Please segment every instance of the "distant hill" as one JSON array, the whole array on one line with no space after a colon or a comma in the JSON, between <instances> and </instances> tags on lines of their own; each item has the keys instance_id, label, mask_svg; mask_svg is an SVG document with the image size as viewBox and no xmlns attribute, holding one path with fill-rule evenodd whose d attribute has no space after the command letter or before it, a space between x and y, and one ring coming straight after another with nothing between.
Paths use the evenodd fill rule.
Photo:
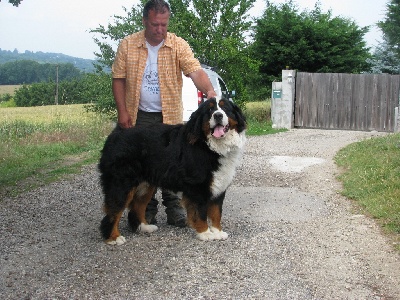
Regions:
<instances>
[{"instance_id":1,"label":"distant hill","mask_svg":"<svg viewBox=\"0 0 400 300\"><path fill-rule=\"evenodd\" d=\"M93 72L95 69L93 65L95 60L86 59L74 57L59 53L47 53L39 51L40 52L25 51L24 53L20 53L16 50L12 51L8 50L2 50L0 47L0 64L3 64L7 62L11 62L19 60L28 60L35 61L39 63L48 63L52 64L63 63L70 63L80 70L86 72Z\"/></svg>"}]
</instances>

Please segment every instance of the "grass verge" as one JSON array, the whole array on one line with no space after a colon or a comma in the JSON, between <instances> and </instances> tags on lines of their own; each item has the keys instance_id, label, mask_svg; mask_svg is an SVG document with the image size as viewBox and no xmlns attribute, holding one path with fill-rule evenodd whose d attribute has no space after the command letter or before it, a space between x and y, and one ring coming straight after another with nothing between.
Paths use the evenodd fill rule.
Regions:
<instances>
[{"instance_id":1,"label":"grass verge","mask_svg":"<svg viewBox=\"0 0 400 300\"><path fill-rule=\"evenodd\" d=\"M106 137L113 128L113 123L93 113L87 113L82 105L69 105L65 106L50 106L23 108L0 108L0 196L13 196L22 192L57 179L66 174L77 173L82 165L92 163L98 160L101 148Z\"/></svg>"},{"instance_id":2,"label":"grass verge","mask_svg":"<svg viewBox=\"0 0 400 300\"><path fill-rule=\"evenodd\" d=\"M343 195L356 201L362 212L376 219L381 225L385 232L390 234L394 237L397 249L400 250L400 152L400 134L391 134L384 137L376 138L355 143L348 146L338 152L335 158L336 163L343 168L343 174L339 175L339 179L343 184Z\"/></svg>"},{"instance_id":3,"label":"grass verge","mask_svg":"<svg viewBox=\"0 0 400 300\"><path fill-rule=\"evenodd\" d=\"M272 134L280 132L287 131L286 129L272 129L271 112L271 103L270 99L265 101L251 102L247 103L243 111L246 116L248 127L246 131L246 135L251 136L263 135Z\"/></svg>"}]
</instances>

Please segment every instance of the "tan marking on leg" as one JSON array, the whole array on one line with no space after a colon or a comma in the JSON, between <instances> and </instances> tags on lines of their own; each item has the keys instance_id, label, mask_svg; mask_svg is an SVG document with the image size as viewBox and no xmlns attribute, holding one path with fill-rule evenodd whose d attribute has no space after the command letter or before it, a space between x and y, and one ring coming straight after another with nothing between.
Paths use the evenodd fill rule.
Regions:
<instances>
[{"instance_id":1,"label":"tan marking on leg","mask_svg":"<svg viewBox=\"0 0 400 300\"><path fill-rule=\"evenodd\" d=\"M129 193L128 193L126 198L125 205L124 209L130 206L131 203L136 193L137 189L137 187L133 187ZM113 219L115 217L115 213L109 208L104 205L103 208L103 210L107 215L112 216Z\"/></svg>"},{"instance_id":2,"label":"tan marking on leg","mask_svg":"<svg viewBox=\"0 0 400 300\"><path fill-rule=\"evenodd\" d=\"M210 203L208 206L208 208L207 213L208 217L211 221L212 226L218 229L218 230L222 230L221 221L221 211L220 206L214 203Z\"/></svg>"},{"instance_id":3,"label":"tan marking on leg","mask_svg":"<svg viewBox=\"0 0 400 300\"><path fill-rule=\"evenodd\" d=\"M106 242L115 241L120 235L119 228L119 223L123 213L123 211L119 212L114 218L113 227L110 236L106 241Z\"/></svg>"},{"instance_id":4,"label":"tan marking on leg","mask_svg":"<svg viewBox=\"0 0 400 300\"><path fill-rule=\"evenodd\" d=\"M183 197L182 202L187 211L187 215L188 225L194 229L197 233L201 233L207 231L208 229L208 225L206 220L202 220L198 214L198 212L196 206L192 204L188 200Z\"/></svg>"},{"instance_id":5,"label":"tan marking on leg","mask_svg":"<svg viewBox=\"0 0 400 300\"><path fill-rule=\"evenodd\" d=\"M106 214L110 216L113 221L112 230L109 237L106 241L106 243L112 243L112 242L117 240L117 238L121 236L119 229L119 224L123 214L125 208L129 206L132 201L137 190L137 188L136 187L131 189L126 198L125 205L124 209L115 214L115 212L111 212L107 207L103 207Z\"/></svg>"},{"instance_id":6,"label":"tan marking on leg","mask_svg":"<svg viewBox=\"0 0 400 300\"><path fill-rule=\"evenodd\" d=\"M125 208L126 208L130 207L131 203L135 196L138 191L138 187L133 187L135 188L132 188L130 192L128 194L126 199L126 203Z\"/></svg>"},{"instance_id":7,"label":"tan marking on leg","mask_svg":"<svg viewBox=\"0 0 400 300\"><path fill-rule=\"evenodd\" d=\"M135 196L130 204L130 210L134 212L137 217L139 222L145 224L147 224L146 217L145 219L145 214L147 206L151 199L157 187L151 186L147 183L143 183L138 186L136 195Z\"/></svg>"}]
</instances>

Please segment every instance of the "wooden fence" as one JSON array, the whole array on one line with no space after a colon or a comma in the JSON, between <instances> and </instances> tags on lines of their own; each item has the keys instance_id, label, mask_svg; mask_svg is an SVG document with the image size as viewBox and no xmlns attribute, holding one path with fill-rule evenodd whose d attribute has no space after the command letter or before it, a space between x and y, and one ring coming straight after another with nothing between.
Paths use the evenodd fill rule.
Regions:
<instances>
[{"instance_id":1,"label":"wooden fence","mask_svg":"<svg viewBox=\"0 0 400 300\"><path fill-rule=\"evenodd\" d=\"M395 126L395 108L399 106L400 75L374 74L361 74L323 73L306 73L298 72L296 76L295 109L294 116L294 127L333 129L358 130L365 131L375 130L380 131L393 131Z\"/></svg>"}]
</instances>

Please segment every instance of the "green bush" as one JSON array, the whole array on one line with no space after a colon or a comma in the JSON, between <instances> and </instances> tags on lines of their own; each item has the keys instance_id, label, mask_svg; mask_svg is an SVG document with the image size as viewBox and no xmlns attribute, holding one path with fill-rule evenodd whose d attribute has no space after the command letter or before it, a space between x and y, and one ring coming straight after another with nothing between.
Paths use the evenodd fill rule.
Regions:
<instances>
[{"instance_id":1,"label":"green bush","mask_svg":"<svg viewBox=\"0 0 400 300\"><path fill-rule=\"evenodd\" d=\"M0 95L0 107L15 107L16 105L14 100L11 94L7 93L3 95Z\"/></svg>"},{"instance_id":2,"label":"green bush","mask_svg":"<svg viewBox=\"0 0 400 300\"><path fill-rule=\"evenodd\" d=\"M105 103L105 99L112 103L111 79L110 75L85 74L84 78L58 82L58 91L57 104L56 101L56 96L57 86L55 82L46 82L36 83L29 85L24 85L16 91L14 96L15 102L18 107L26 107L59 104L80 104L95 103L99 102L100 104Z\"/></svg>"},{"instance_id":3,"label":"green bush","mask_svg":"<svg viewBox=\"0 0 400 300\"><path fill-rule=\"evenodd\" d=\"M85 84L84 97L89 101L85 102L90 104L85 106L86 110L92 112L98 113L102 115L105 115L109 118L115 120L117 115L116 105L115 104L112 91L112 78L111 74L105 73L100 73L96 74L87 74L85 78Z\"/></svg>"}]
</instances>

